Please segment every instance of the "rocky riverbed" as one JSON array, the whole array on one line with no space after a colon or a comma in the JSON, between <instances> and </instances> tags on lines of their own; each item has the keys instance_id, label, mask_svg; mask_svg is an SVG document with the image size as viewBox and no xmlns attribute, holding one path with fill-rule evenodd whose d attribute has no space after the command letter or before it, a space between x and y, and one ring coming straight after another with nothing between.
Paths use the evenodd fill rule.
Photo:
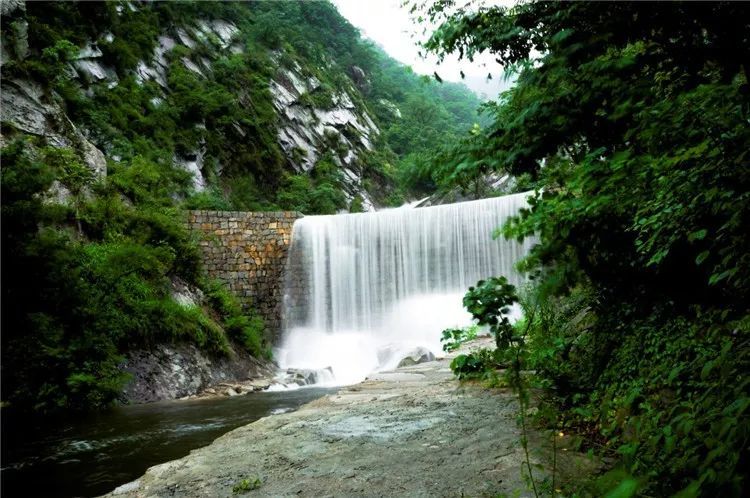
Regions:
<instances>
[{"instance_id":1,"label":"rocky riverbed","mask_svg":"<svg viewBox=\"0 0 750 498\"><path fill-rule=\"evenodd\" d=\"M154 496L187 497L235 496L239 493L260 496L494 496L504 493L531 496L522 468L524 457L517 420L519 407L512 391L504 389L486 389L479 385L458 383L448 368L452 356L370 376L366 381L315 401L294 412L266 417L224 435L210 445L192 452L186 457L152 467L140 479L116 489L109 496L149 497ZM590 471L596 466L583 456L567 449L561 437L557 460L558 482ZM536 482L549 475L552 457L548 435L533 433L529 437Z\"/></svg>"}]
</instances>

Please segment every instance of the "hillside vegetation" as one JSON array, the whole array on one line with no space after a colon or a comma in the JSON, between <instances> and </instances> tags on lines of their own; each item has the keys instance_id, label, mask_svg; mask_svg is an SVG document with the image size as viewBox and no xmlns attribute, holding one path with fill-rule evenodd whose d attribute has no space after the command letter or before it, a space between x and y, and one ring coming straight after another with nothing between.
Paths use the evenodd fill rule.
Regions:
<instances>
[{"instance_id":1,"label":"hillside vegetation","mask_svg":"<svg viewBox=\"0 0 750 498\"><path fill-rule=\"evenodd\" d=\"M127 378L118 368L126 352L162 342L187 341L219 356L233 343L260 357L268 354L262 323L251 311L243 313L221 284L205 279L194 242L182 223L183 209L256 210L291 209L310 214L370 209L374 206L399 204L415 190L428 193L433 186L407 184L402 173L418 157L427 157L469 129L477 119L478 99L462 85L438 83L417 75L368 42L326 2L4 2L2 21L2 226L2 347L2 402L37 411L104 407L117 398ZM173 295L177 281L201 290L206 298L197 306L179 305Z\"/></svg>"},{"instance_id":2,"label":"hillside vegetation","mask_svg":"<svg viewBox=\"0 0 750 498\"><path fill-rule=\"evenodd\" d=\"M540 242L522 265L534 275L530 289L509 289L503 280L488 280L469 292L464 301L473 315L498 333L498 352L463 359L455 365L459 373L510 364L509 372L533 368L549 397L539 420L553 430L551 435L579 434L578 445L617 464L594 482L581 482L562 493L575 496L723 496L746 496L750 430L750 236L750 84L750 13L746 3L530 2L511 8L459 8L449 0L414 9L440 25L426 46L439 54L458 52L468 57L486 49L518 74L517 85L490 107L494 124L452 149L456 178L487 169L524 176L537 188L529 208L500 231L508 238L539 237ZM503 318L503 307L519 298L527 319L513 330ZM552 482L534 489L534 493L556 495ZM525 384L518 375L510 379L523 395Z\"/></svg>"}]
</instances>

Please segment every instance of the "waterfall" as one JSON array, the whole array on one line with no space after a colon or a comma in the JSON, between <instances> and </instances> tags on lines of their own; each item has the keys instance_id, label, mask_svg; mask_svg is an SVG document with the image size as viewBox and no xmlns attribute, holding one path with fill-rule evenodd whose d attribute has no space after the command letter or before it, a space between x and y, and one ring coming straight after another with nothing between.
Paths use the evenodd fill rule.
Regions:
<instances>
[{"instance_id":1,"label":"waterfall","mask_svg":"<svg viewBox=\"0 0 750 498\"><path fill-rule=\"evenodd\" d=\"M283 308L284 330L276 356L282 368L331 369L334 384L356 383L373 371L394 368L407 352L422 347L439 356L441 331L448 327L470 325L471 317L462 307L462 295L480 279L502 275L518 286L526 279L514 269L515 263L527 253L534 241L527 239L522 243L491 237L494 231L527 204L528 192L500 197L425 208L400 208L370 213L303 217L295 222L287 266Z\"/></svg>"}]
</instances>

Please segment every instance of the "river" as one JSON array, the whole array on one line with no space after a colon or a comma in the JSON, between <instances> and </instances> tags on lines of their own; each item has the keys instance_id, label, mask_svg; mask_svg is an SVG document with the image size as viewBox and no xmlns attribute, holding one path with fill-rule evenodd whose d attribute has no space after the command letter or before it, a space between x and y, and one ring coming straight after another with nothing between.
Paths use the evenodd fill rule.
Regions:
<instances>
[{"instance_id":1,"label":"river","mask_svg":"<svg viewBox=\"0 0 750 498\"><path fill-rule=\"evenodd\" d=\"M291 391L255 393L238 397L164 402L118 407L106 412L73 418L59 419L53 422L48 419L34 421L17 417L3 409L2 432L2 470L0 474L3 497L67 497L100 495L137 478L150 466L185 456L193 449L207 445L220 435L265 416L293 411L302 405L333 390L329 389L308 388Z\"/></svg>"}]
</instances>

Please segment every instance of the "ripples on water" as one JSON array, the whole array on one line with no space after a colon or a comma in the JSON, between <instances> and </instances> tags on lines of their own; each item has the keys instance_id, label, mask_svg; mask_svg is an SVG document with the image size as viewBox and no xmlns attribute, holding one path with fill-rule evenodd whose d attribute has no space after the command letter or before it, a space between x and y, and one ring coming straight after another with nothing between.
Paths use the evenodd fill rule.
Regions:
<instances>
[{"instance_id":1,"label":"ripples on water","mask_svg":"<svg viewBox=\"0 0 750 498\"><path fill-rule=\"evenodd\" d=\"M62 420L28 421L3 410L2 437L2 498L23 497L63 497L100 495L139 477L148 467L184 456L191 450L208 444L224 433L265 416L286 413L331 391L327 389L307 388L292 391L257 393L244 396L190 401L172 401L117 408L105 413Z\"/></svg>"}]
</instances>

